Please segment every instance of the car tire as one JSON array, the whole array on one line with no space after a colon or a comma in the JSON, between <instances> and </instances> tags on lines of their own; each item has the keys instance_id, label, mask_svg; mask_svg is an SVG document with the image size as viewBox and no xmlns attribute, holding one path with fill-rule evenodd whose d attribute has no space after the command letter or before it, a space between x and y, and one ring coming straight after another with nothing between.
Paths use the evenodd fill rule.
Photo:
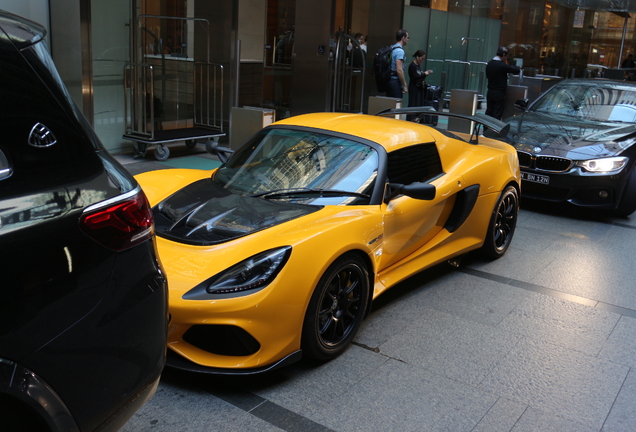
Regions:
<instances>
[{"instance_id":1,"label":"car tire","mask_svg":"<svg viewBox=\"0 0 636 432\"><path fill-rule=\"evenodd\" d=\"M185 140L185 144L188 149L192 149L196 147L197 146L197 142L195 140L191 139L189 140Z\"/></svg>"},{"instance_id":2,"label":"car tire","mask_svg":"<svg viewBox=\"0 0 636 432\"><path fill-rule=\"evenodd\" d=\"M321 278L310 300L304 320L301 345L304 357L320 360L327 360L337 357L345 350L356 334L364 317L370 292L369 274L365 262L358 256L354 254L346 254L334 262L326 271Z\"/></svg>"},{"instance_id":3,"label":"car tire","mask_svg":"<svg viewBox=\"0 0 636 432\"><path fill-rule=\"evenodd\" d=\"M615 216L626 217L632 214L636 209L636 165L632 170L626 182L618 207L611 213Z\"/></svg>"},{"instance_id":4,"label":"car tire","mask_svg":"<svg viewBox=\"0 0 636 432\"><path fill-rule=\"evenodd\" d=\"M170 151L168 147L164 145L160 144L158 144L155 149L154 154L155 158L160 161L164 161L167 160L170 154Z\"/></svg>"},{"instance_id":5,"label":"car tire","mask_svg":"<svg viewBox=\"0 0 636 432\"><path fill-rule=\"evenodd\" d=\"M514 186L511 185L506 187L500 196L494 209L488 227L484 244L481 249L481 255L485 258L491 260L497 259L504 255L512 241L518 217L519 203L518 192Z\"/></svg>"}]
</instances>

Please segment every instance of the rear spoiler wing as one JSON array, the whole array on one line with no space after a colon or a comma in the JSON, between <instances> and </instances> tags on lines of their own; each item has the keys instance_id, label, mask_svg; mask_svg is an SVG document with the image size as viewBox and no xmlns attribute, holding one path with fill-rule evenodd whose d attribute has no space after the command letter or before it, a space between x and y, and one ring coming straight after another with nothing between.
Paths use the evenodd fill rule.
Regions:
<instances>
[{"instance_id":1,"label":"rear spoiler wing","mask_svg":"<svg viewBox=\"0 0 636 432\"><path fill-rule=\"evenodd\" d=\"M503 122L490 116L480 113L472 115L466 115L447 112L438 112L433 107L427 106L422 107L413 107L393 109L388 109L381 111L376 114L378 116L415 115L418 119L425 115L446 116L475 122L478 126L481 125L483 129L488 129L492 131L501 138L505 138L509 131L510 125ZM477 143L477 127L471 137L470 143Z\"/></svg>"}]
</instances>

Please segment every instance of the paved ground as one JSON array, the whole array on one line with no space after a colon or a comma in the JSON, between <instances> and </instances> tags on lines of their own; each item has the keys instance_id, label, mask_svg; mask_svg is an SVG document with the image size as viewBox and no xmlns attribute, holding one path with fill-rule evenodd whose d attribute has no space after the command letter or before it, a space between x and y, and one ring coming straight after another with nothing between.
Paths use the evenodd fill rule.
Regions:
<instances>
[{"instance_id":1,"label":"paved ground","mask_svg":"<svg viewBox=\"0 0 636 432\"><path fill-rule=\"evenodd\" d=\"M441 265L411 278L379 298L352 345L342 356L325 364L301 362L265 376L246 378L218 378L165 370L157 394L125 426L121 432L278 431L300 432L333 431L565 432L636 432L636 303L634 246L636 242L636 215L625 219L600 218L592 214L523 202L514 241L506 256L494 262L484 262L468 255L458 269ZM190 163L216 165L215 158L198 150L179 150L174 145L171 159L163 163L139 161L127 156L118 157L132 173Z\"/></svg>"}]
</instances>

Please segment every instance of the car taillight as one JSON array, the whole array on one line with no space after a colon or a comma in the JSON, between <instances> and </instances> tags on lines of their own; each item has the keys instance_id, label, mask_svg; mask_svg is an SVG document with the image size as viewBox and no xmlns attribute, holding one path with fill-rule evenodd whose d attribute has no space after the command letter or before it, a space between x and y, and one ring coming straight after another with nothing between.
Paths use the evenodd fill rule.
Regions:
<instances>
[{"instance_id":1,"label":"car taillight","mask_svg":"<svg viewBox=\"0 0 636 432\"><path fill-rule=\"evenodd\" d=\"M80 220L80 227L84 233L99 243L113 250L118 251L129 248L144 241L152 236L154 232L153 216L145 194L140 190L136 190L127 198L113 202L100 203L86 209Z\"/></svg>"}]
</instances>

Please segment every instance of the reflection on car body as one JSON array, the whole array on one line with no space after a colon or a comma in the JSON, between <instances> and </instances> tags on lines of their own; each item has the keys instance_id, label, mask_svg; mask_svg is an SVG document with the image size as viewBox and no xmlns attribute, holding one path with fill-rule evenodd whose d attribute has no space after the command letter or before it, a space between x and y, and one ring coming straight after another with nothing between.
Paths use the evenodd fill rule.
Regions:
<instances>
[{"instance_id":1,"label":"reflection on car body","mask_svg":"<svg viewBox=\"0 0 636 432\"><path fill-rule=\"evenodd\" d=\"M634 167L636 149L633 145L636 141L636 83L606 80L582 79L573 79L560 82L547 91L522 113L503 120L511 126L507 140L517 149L524 182L521 195L530 198L558 202L567 202L578 206L603 210L619 216L626 216L636 211L636 171Z\"/></svg>"},{"instance_id":2,"label":"reflection on car body","mask_svg":"<svg viewBox=\"0 0 636 432\"><path fill-rule=\"evenodd\" d=\"M289 363L303 356L325 360L339 355L352 341L374 298L400 281L428 267L477 249L490 260L502 256L510 245L516 225L520 176L516 153L507 143L482 137L478 145L461 136L393 118L353 114L319 113L289 118L265 128L243 145L226 163L214 171L164 169L136 176L152 204L156 224L158 248L169 282L171 315L168 366L205 373L248 374L263 372ZM506 125L490 118L475 118L500 131Z\"/></svg>"}]
</instances>

